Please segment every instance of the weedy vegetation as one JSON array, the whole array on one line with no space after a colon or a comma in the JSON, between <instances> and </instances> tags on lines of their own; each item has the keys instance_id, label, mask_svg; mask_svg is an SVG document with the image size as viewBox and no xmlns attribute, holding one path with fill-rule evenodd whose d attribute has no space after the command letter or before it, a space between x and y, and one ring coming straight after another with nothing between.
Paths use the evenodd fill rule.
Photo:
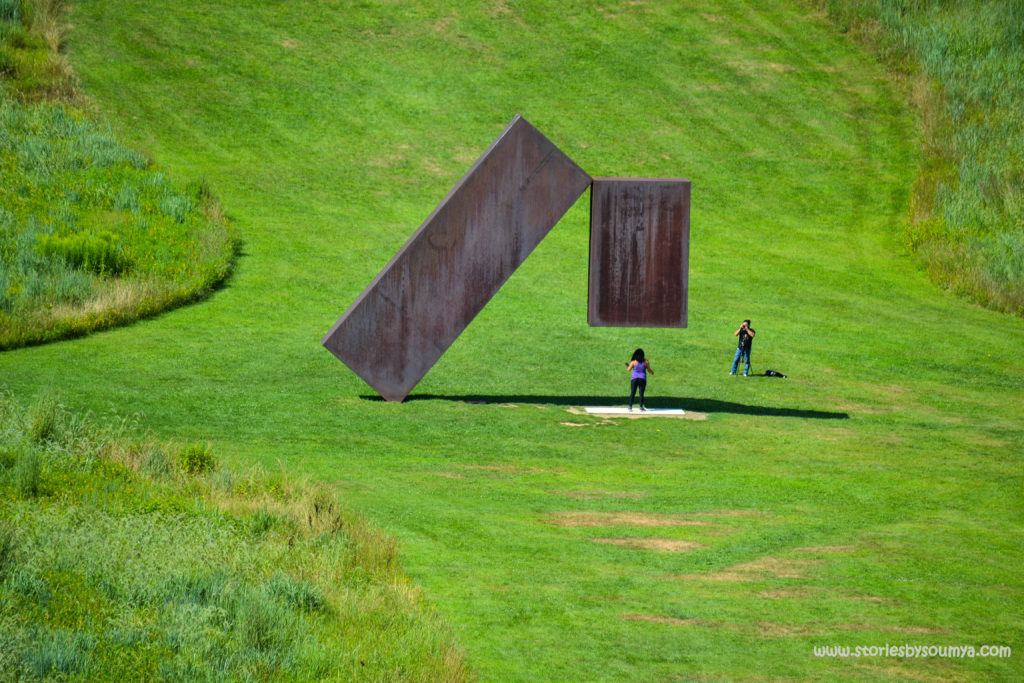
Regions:
<instances>
[{"instance_id":1,"label":"weedy vegetation","mask_svg":"<svg viewBox=\"0 0 1024 683\"><path fill-rule=\"evenodd\" d=\"M88 105L78 97L73 73L63 52L66 4L59 1L0 0L0 178L0 349L65 338L132 321L205 296L228 276L237 246L237 234L206 185L200 181L180 188L144 155L122 145L88 111Z\"/></svg>"},{"instance_id":2,"label":"weedy vegetation","mask_svg":"<svg viewBox=\"0 0 1024 683\"><path fill-rule=\"evenodd\" d=\"M864 0L857 2L830 0L823 3L836 25L868 44L905 83L907 92L920 115L922 127L922 155L906 232L906 240L936 282L985 306L1024 316L1024 57L1024 27L1020 3L1015 0L989 0L961 3L902 0Z\"/></svg>"},{"instance_id":3,"label":"weedy vegetation","mask_svg":"<svg viewBox=\"0 0 1024 683\"><path fill-rule=\"evenodd\" d=\"M218 464L208 444L176 447L133 438L135 422L72 414L51 397L25 407L4 392L0 396L0 679L85 678L92 680L258 680L369 679L466 680L467 673L447 627L404 576L396 561L396 543L342 506L331 489L256 470L238 473Z\"/></svg>"}]
</instances>

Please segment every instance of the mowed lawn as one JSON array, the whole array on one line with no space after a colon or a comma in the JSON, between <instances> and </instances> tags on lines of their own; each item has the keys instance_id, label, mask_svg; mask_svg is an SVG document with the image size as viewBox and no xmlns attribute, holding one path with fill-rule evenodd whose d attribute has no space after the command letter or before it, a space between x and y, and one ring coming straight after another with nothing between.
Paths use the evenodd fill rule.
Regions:
<instances>
[{"instance_id":1,"label":"mowed lawn","mask_svg":"<svg viewBox=\"0 0 1024 683\"><path fill-rule=\"evenodd\" d=\"M678 678L814 677L1015 679L1024 676L1024 360L1023 320L982 310L935 289L905 251L901 237L918 153L915 121L879 65L805 6L789 2L391 2L191 3L77 1L69 52L84 87L122 140L148 153L177 180L205 178L239 228L244 251L228 284L207 301L128 327L77 340L0 354L0 383L25 398L52 391L73 407L138 415L162 439L209 441L229 466L256 463L335 484L351 504L398 538L404 566L451 624L481 680L672 680ZM588 195L584 195L403 404L386 403L319 345L320 338L517 112L523 114L593 176L688 177L693 184L689 327L685 330L589 328L586 323ZM582 405L626 402L625 362L639 345L652 361L649 405L683 408L707 419L605 420L569 412ZM1012 646L1012 658L817 657L814 647L887 645ZM754 320L754 374L776 368L788 379L727 376L741 319Z\"/></svg>"}]
</instances>

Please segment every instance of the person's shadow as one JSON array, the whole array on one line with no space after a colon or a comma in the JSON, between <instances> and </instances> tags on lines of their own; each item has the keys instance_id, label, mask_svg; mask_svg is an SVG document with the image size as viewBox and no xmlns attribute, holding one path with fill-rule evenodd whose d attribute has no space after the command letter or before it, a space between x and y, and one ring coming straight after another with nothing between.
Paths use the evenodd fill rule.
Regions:
<instances>
[{"instance_id":1,"label":"person's shadow","mask_svg":"<svg viewBox=\"0 0 1024 683\"><path fill-rule=\"evenodd\" d=\"M850 414L842 412L751 405L713 399L690 397L657 396L646 398L645 405L650 408L681 408L686 411L711 414L716 413L728 413L757 416L820 419L849 419ZM625 403L624 396L510 395L457 394L447 395L425 394L411 394L404 401L448 401L478 404L537 404L567 406L597 406L620 405ZM361 395L362 400L383 401L378 395Z\"/></svg>"}]
</instances>

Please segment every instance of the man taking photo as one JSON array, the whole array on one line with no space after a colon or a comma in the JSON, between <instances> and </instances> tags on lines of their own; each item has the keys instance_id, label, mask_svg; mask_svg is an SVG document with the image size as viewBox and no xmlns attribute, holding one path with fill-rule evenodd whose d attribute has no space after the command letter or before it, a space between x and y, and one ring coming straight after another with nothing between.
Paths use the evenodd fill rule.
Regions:
<instances>
[{"instance_id":1,"label":"man taking photo","mask_svg":"<svg viewBox=\"0 0 1024 683\"><path fill-rule=\"evenodd\" d=\"M741 325L734 334L738 339L738 345L731 368L730 375L735 375L741 356L745 362L744 377L748 376L750 369L750 359L752 340L756 333L750 326L751 321L748 319L743 321Z\"/></svg>"}]
</instances>

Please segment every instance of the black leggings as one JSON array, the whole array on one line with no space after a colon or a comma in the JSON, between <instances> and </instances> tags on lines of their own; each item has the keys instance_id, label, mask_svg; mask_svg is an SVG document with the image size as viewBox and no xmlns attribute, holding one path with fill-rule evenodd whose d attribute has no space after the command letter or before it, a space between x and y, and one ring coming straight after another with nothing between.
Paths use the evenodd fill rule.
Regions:
<instances>
[{"instance_id":1,"label":"black leggings","mask_svg":"<svg viewBox=\"0 0 1024 683\"><path fill-rule=\"evenodd\" d=\"M630 392L630 399L629 406L632 407L638 388L639 388L639 404L642 409L644 406L644 393L646 385L646 379L636 378L631 379Z\"/></svg>"}]
</instances>

